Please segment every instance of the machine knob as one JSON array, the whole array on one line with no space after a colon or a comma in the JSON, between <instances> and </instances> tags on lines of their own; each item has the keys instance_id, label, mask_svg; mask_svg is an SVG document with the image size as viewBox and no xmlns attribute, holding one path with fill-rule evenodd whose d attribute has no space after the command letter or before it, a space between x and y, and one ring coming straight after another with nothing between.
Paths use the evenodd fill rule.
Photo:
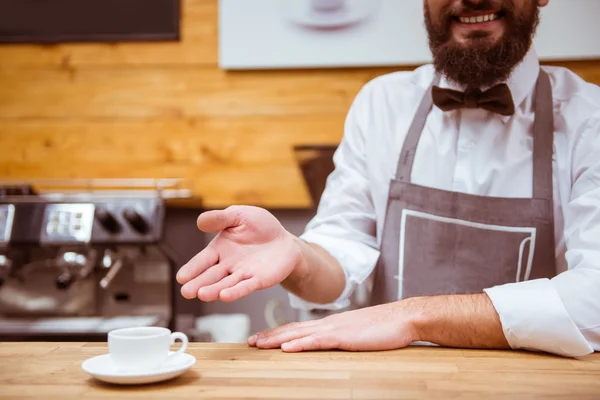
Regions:
<instances>
[{"instance_id":1,"label":"machine knob","mask_svg":"<svg viewBox=\"0 0 600 400\"><path fill-rule=\"evenodd\" d=\"M123 216L136 231L141 234L145 234L149 231L149 227L148 223L145 218L133 209L125 209L123 212Z\"/></svg>"},{"instance_id":2,"label":"machine knob","mask_svg":"<svg viewBox=\"0 0 600 400\"><path fill-rule=\"evenodd\" d=\"M58 289L65 290L69 288L73 282L73 277L71 273L69 272L62 272L64 273L60 274L56 281L56 286Z\"/></svg>"},{"instance_id":3,"label":"machine knob","mask_svg":"<svg viewBox=\"0 0 600 400\"><path fill-rule=\"evenodd\" d=\"M119 232L120 228L119 222L117 220L108 210L102 209L96 210L96 217L100 222L103 227L109 232L115 234Z\"/></svg>"}]
</instances>

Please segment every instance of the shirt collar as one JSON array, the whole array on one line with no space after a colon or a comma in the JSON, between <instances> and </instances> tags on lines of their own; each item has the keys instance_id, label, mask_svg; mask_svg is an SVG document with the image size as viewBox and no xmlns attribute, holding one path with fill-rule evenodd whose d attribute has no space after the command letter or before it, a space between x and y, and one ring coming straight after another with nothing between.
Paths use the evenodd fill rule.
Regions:
<instances>
[{"instance_id":1,"label":"shirt collar","mask_svg":"<svg viewBox=\"0 0 600 400\"><path fill-rule=\"evenodd\" d=\"M519 108L533 90L535 86L539 74L540 64L536 51L532 46L521 62L515 68L510 76L505 83L509 86L515 107L515 110ZM461 86L449 81L442 76L439 86L459 90L465 90ZM509 121L512 116L505 116L499 115L503 122ZM484 90L488 88L481 88Z\"/></svg>"}]
</instances>

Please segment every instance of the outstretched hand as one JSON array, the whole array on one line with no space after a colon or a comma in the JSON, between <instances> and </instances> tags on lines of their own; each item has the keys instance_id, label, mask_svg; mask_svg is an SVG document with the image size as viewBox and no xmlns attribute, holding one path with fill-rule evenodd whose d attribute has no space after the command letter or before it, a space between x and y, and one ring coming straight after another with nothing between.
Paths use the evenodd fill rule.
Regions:
<instances>
[{"instance_id":1,"label":"outstretched hand","mask_svg":"<svg viewBox=\"0 0 600 400\"><path fill-rule=\"evenodd\" d=\"M200 215L197 221L198 228L205 232L218 232L217 236L206 247L179 270L176 277L178 282L183 285L181 290L182 296L188 299L197 298L204 301L214 301L218 299L227 302L232 302L248 295L255 291L265 289L279 284L290 275L298 263L301 256L294 236L285 230L278 220L265 209L248 206L233 206L223 210L208 211Z\"/></svg>"}]
</instances>

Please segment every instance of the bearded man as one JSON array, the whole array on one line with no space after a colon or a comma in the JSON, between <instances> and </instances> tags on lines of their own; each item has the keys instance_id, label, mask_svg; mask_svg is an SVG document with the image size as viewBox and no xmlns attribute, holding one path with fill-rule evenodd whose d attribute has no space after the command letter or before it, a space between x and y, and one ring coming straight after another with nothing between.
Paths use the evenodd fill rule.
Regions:
<instances>
[{"instance_id":1,"label":"bearded man","mask_svg":"<svg viewBox=\"0 0 600 400\"><path fill-rule=\"evenodd\" d=\"M321 349L339 349L357 351L394 349L417 343L466 348L528 349L575 357L600 350L600 89L563 68L541 66L531 43L539 21L539 11L549 0L424 0L424 16L434 63L409 72L397 72L378 77L365 85L353 102L345 124L344 137L334 157L335 169L329 178L317 212L301 237L293 237L266 209L244 206L208 211L198 217L198 228L219 235L177 273L184 297L233 302L255 291L280 284L289 291L293 307L341 311L320 319L289 324L249 337L248 344L262 348L278 348L290 352ZM368 278L372 277L371 306L347 312L352 292Z\"/></svg>"}]
</instances>

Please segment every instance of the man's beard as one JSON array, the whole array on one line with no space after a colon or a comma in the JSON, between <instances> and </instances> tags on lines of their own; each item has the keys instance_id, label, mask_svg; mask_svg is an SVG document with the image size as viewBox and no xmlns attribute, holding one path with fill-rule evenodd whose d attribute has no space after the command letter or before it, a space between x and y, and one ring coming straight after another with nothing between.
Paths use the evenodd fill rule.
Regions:
<instances>
[{"instance_id":1,"label":"man's beard","mask_svg":"<svg viewBox=\"0 0 600 400\"><path fill-rule=\"evenodd\" d=\"M452 81L466 87L478 88L491 86L496 83L506 81L514 69L522 60L531 46L534 35L539 22L539 9L536 1L530 1L531 9L526 11L525 15L515 15L514 3L510 0L488 0L478 3L474 3L469 0L463 0L460 7L449 7L443 11L437 25L432 22L427 4L425 4L425 22L436 71ZM466 13L493 9L501 9L500 14L505 25L505 30L502 36L495 41L491 40L485 32L473 32L469 37L470 43L457 43L452 36L452 24L456 15L460 13Z\"/></svg>"}]
</instances>

